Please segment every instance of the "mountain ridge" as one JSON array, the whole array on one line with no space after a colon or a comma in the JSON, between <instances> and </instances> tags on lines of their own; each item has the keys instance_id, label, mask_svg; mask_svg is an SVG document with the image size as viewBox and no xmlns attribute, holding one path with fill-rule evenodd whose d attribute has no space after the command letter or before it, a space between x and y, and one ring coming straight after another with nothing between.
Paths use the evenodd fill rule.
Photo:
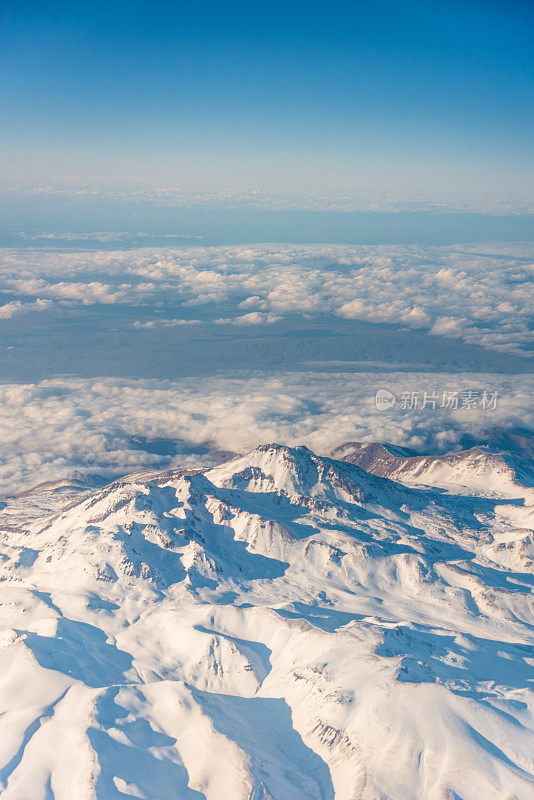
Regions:
<instances>
[{"instance_id":1,"label":"mountain ridge","mask_svg":"<svg viewBox=\"0 0 534 800\"><path fill-rule=\"evenodd\" d=\"M0 784L4 800L70 800L74 797L221 800L375 800L386 797L528 798L533 787L532 616L534 539L524 498L459 493L426 485L407 485L302 447L270 444L209 469L138 474L46 504L43 491L8 500L0 513L0 577L4 599L0 611Z\"/></svg>"}]
</instances>

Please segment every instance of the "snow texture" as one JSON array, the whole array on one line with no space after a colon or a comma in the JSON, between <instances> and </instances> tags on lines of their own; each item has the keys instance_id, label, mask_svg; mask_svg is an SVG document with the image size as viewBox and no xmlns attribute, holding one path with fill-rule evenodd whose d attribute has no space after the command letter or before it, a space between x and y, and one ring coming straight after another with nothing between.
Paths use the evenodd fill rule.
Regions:
<instances>
[{"instance_id":1,"label":"snow texture","mask_svg":"<svg viewBox=\"0 0 534 800\"><path fill-rule=\"evenodd\" d=\"M0 793L3 800L68 800L138 798L151 800L409 800L418 797L434 800L531 800L534 788L532 601L534 543L529 469L478 449L425 460L375 445L344 445L334 458L320 457L307 448L270 444L208 470L144 473L95 489L78 480L45 485L7 501L0 513Z\"/></svg>"}]
</instances>

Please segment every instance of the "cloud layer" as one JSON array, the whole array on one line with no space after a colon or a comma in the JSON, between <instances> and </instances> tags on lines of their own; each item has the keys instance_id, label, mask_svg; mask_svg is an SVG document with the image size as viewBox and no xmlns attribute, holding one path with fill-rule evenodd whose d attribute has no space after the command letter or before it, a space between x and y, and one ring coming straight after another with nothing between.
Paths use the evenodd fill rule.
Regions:
<instances>
[{"instance_id":1,"label":"cloud layer","mask_svg":"<svg viewBox=\"0 0 534 800\"><path fill-rule=\"evenodd\" d=\"M524 354L533 343L528 321L533 302L534 249L527 245L442 248L397 246L359 247L340 245L268 246L198 247L67 253L5 250L0 251L0 288L6 300L0 304L0 320L51 306L79 307L109 304L139 307L141 315L135 323L138 327L172 326L197 322L190 317L194 309L202 309L200 322L248 325L271 323L290 317L351 319L415 329L503 352Z\"/></svg>"},{"instance_id":2,"label":"cloud layer","mask_svg":"<svg viewBox=\"0 0 534 800\"><path fill-rule=\"evenodd\" d=\"M65 311L58 348L71 347L70 335L89 308L116 309L129 311L123 324L136 327L135 358L146 336L145 359L150 357L155 328L182 328L207 348L211 344L203 326L210 325L224 343L240 337L248 347L251 331L293 320L357 320L431 333L511 354L526 354L531 341L527 318L532 307L533 245L497 245L447 248L413 247L360 247L321 244L170 248L71 252L5 249L0 251L0 328L39 331L28 339L41 358L46 356L46 326L32 325L53 313L58 320ZM0 493L13 493L44 479L61 476L76 469L115 475L147 467L161 468L210 458L193 454L196 445L207 442L222 449L244 451L266 441L304 443L321 453L347 439L382 440L430 451L455 447L467 432L476 437L488 428L518 426L534 428L531 377L470 374L392 373L378 363L366 365L384 372L343 374L344 362L330 361L327 372L288 372L268 376L188 378L177 381L68 378L0 385ZM378 387L400 392L480 389L500 392L497 409L397 409L381 414L376 411L373 397ZM175 455L136 444L134 438L185 440ZM17 339L14 335L9 357L17 358ZM310 369L321 369L320 362L311 361Z\"/></svg>"},{"instance_id":3,"label":"cloud layer","mask_svg":"<svg viewBox=\"0 0 534 800\"><path fill-rule=\"evenodd\" d=\"M288 373L270 377L187 379L178 382L60 379L27 385L7 384L0 386L0 494L15 493L41 481L61 477L77 470L101 473L109 477L142 469L208 463L210 456L194 455L195 446L205 442L226 450L245 451L263 442L303 443L323 453L344 440L384 440L433 453L454 448L465 434L484 437L484 430L520 426L534 428L533 392L534 378L472 375L409 373L360 374ZM402 392L487 390L500 392L496 409L403 409L399 406L382 413L375 408L375 391L384 387L400 397ZM140 448L135 438L182 440L178 455L157 454Z\"/></svg>"}]
</instances>

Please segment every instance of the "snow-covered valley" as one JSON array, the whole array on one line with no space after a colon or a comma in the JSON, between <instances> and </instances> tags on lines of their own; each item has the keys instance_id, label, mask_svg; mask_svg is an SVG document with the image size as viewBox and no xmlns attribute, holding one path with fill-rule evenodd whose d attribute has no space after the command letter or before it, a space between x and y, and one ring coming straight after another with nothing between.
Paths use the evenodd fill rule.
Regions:
<instances>
[{"instance_id":1,"label":"snow-covered valley","mask_svg":"<svg viewBox=\"0 0 534 800\"><path fill-rule=\"evenodd\" d=\"M335 453L340 460L317 456L306 448L271 444L210 469L142 473L98 488L76 481L44 485L6 501L0 513L0 794L3 800L111 800L132 797L150 800L461 800L528 800L534 793L533 507L531 473L481 449L423 461L348 444Z\"/></svg>"}]
</instances>

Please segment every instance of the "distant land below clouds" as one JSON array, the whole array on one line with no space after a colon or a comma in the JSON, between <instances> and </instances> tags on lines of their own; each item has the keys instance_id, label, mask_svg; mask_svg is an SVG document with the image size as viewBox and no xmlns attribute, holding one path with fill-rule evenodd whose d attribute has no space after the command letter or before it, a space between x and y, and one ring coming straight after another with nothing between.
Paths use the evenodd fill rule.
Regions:
<instances>
[{"instance_id":1,"label":"distant land below clouds","mask_svg":"<svg viewBox=\"0 0 534 800\"><path fill-rule=\"evenodd\" d=\"M343 362L343 370L376 371L376 364L386 362L393 368L441 372L531 373L532 333L530 322L533 297L534 245L501 243L441 247L415 246L286 245L282 244L208 247L193 243L163 247L124 248L124 237L103 233L94 241L116 243L116 248L78 249L74 246L60 250L34 246L0 249L0 351L2 380L30 382L58 376L173 379L259 370L268 375L277 370L333 371Z\"/></svg>"},{"instance_id":2,"label":"distant land below clouds","mask_svg":"<svg viewBox=\"0 0 534 800\"><path fill-rule=\"evenodd\" d=\"M14 182L3 182L0 177L0 199L6 197L16 202L38 198L49 202L55 199L76 203L90 201L153 203L161 207L176 207L188 209L225 210L375 212L441 212L458 213L471 212L501 215L534 214L534 195L503 197L473 193L464 195L452 194L432 197L420 195L401 194L393 192L383 193L365 191L335 192L319 189L296 192L278 191L260 187L158 186L147 184L129 186L92 184L71 182L54 184L41 184L36 179Z\"/></svg>"},{"instance_id":3,"label":"distant land below clouds","mask_svg":"<svg viewBox=\"0 0 534 800\"><path fill-rule=\"evenodd\" d=\"M137 196L81 191L77 194L47 191L30 193L0 190L0 246L18 246L29 243L36 235L39 246L45 246L49 235L66 234L65 240L56 239L55 246L92 245L88 235L100 231L118 231L131 237L130 246L151 245L192 240L198 240L207 245L225 245L270 242L298 243L331 242L350 244L415 244L448 245L460 242L509 241L534 241L534 215L527 204L520 207L447 202L435 203L373 199L359 201L352 198L285 199L232 196L228 198L217 196L181 197L144 193ZM111 245L102 241L102 248ZM125 238L122 246L129 246Z\"/></svg>"}]
</instances>

